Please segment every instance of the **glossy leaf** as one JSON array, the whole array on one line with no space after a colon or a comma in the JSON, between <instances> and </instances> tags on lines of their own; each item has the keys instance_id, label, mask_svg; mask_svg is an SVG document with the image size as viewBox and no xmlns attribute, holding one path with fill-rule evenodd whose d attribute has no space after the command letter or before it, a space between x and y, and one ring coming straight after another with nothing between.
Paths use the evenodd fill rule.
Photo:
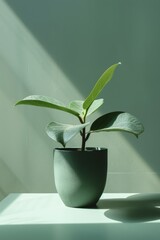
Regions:
<instances>
[{"instance_id":1,"label":"glossy leaf","mask_svg":"<svg viewBox=\"0 0 160 240\"><path fill-rule=\"evenodd\" d=\"M91 115L93 113L97 110L98 110L100 106L104 103L104 100L102 99L96 99L98 100L94 100L92 104L90 106L87 112L87 116Z\"/></svg>"},{"instance_id":2,"label":"glossy leaf","mask_svg":"<svg viewBox=\"0 0 160 240\"><path fill-rule=\"evenodd\" d=\"M107 83L111 80L114 72L117 67L120 63L116 63L118 64L115 64L109 67L102 75L98 80L95 85L91 91L89 95L84 102L83 107L83 108L87 110L103 89Z\"/></svg>"},{"instance_id":3,"label":"glossy leaf","mask_svg":"<svg viewBox=\"0 0 160 240\"><path fill-rule=\"evenodd\" d=\"M83 111L84 113L83 104L84 101L80 100L75 100L71 102L70 102L68 106L68 107L74 111L76 111L80 114L79 115L83 116L84 115Z\"/></svg>"},{"instance_id":4,"label":"glossy leaf","mask_svg":"<svg viewBox=\"0 0 160 240\"><path fill-rule=\"evenodd\" d=\"M81 117L83 118L85 115L88 116L95 112L103 103L105 101L102 99L96 99L98 100L94 100L94 101L89 108L86 115L86 112L86 111L87 110L83 109L83 105L84 101L76 100L71 102L68 107L73 110L78 112Z\"/></svg>"},{"instance_id":5,"label":"glossy leaf","mask_svg":"<svg viewBox=\"0 0 160 240\"><path fill-rule=\"evenodd\" d=\"M61 123L55 122L51 122L47 127L46 132L49 137L56 141L60 143L65 147L65 146L69 140L70 140L77 134L85 127L89 124L89 122L84 124L76 125L63 124Z\"/></svg>"},{"instance_id":6,"label":"glossy leaf","mask_svg":"<svg viewBox=\"0 0 160 240\"><path fill-rule=\"evenodd\" d=\"M138 137L138 135L142 133L144 130L144 128L141 122L134 116L128 113L120 112L112 112L102 116L95 120L91 126L91 132L111 131L123 131L131 133Z\"/></svg>"},{"instance_id":7,"label":"glossy leaf","mask_svg":"<svg viewBox=\"0 0 160 240\"><path fill-rule=\"evenodd\" d=\"M67 107L61 102L57 100L46 96L38 95L33 95L29 96L16 103L16 105L29 105L42 107L51 108L59 110L66 112L67 112L78 117L79 116L79 112L75 110L71 109Z\"/></svg>"}]
</instances>

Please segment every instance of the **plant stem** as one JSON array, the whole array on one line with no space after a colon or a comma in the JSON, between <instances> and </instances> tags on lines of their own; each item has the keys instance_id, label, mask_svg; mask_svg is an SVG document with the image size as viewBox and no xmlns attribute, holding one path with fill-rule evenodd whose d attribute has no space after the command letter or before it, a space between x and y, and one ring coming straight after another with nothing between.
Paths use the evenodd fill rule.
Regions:
<instances>
[{"instance_id":1,"label":"plant stem","mask_svg":"<svg viewBox=\"0 0 160 240\"><path fill-rule=\"evenodd\" d=\"M81 150L84 151L85 151L85 147L86 139L85 134L86 136L86 130L85 127L82 131L82 145Z\"/></svg>"},{"instance_id":2,"label":"plant stem","mask_svg":"<svg viewBox=\"0 0 160 240\"><path fill-rule=\"evenodd\" d=\"M85 151L86 137L86 128L82 128L84 129L81 131L82 142L81 151ZM80 121L82 124L85 123L86 119L84 116L83 120L81 117L80 120Z\"/></svg>"},{"instance_id":3,"label":"plant stem","mask_svg":"<svg viewBox=\"0 0 160 240\"><path fill-rule=\"evenodd\" d=\"M88 133L87 134L85 138L85 143L89 138L91 133L90 132Z\"/></svg>"}]
</instances>

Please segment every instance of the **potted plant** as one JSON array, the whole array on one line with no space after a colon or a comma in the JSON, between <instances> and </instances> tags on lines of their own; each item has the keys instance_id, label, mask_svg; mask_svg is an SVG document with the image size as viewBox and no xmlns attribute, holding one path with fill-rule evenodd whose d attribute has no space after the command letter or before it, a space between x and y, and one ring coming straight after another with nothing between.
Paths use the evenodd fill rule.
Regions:
<instances>
[{"instance_id":1,"label":"potted plant","mask_svg":"<svg viewBox=\"0 0 160 240\"><path fill-rule=\"evenodd\" d=\"M91 123L88 120L88 116L94 113L104 103L103 99L96 99L102 90L111 79L117 67L121 63L117 63L109 67L101 76L98 80L88 96L84 101L79 100L75 100L66 105L55 99L39 95L31 95L17 102L16 105L23 104L56 109L70 114L77 118L80 122L77 125L62 123L54 121L47 126L46 131L49 137L63 145L63 147L54 149L54 174L56 189L65 205L72 207L87 207L96 204L104 190L107 174L107 164L108 160L107 153L107 148L100 148L86 147L86 144L91 134L99 132L120 131L131 133L138 137L144 130L142 123L134 116L129 113L119 111L107 113L99 117ZM82 141L81 148L66 148L66 144L78 133L80 134Z\"/></svg>"}]
</instances>

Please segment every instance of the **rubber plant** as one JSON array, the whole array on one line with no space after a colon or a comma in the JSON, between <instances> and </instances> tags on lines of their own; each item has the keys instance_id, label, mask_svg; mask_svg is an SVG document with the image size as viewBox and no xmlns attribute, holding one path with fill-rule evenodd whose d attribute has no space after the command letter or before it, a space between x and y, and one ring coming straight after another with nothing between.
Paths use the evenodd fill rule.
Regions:
<instances>
[{"instance_id":1,"label":"rubber plant","mask_svg":"<svg viewBox=\"0 0 160 240\"><path fill-rule=\"evenodd\" d=\"M67 105L56 99L45 96L39 95L32 95L25 98L17 102L16 105L22 105L20 104L29 105L50 108L62 111L71 114L79 120L79 124L75 125L71 124L62 123L54 121L49 124L46 129L46 132L50 138L60 143L65 147L68 142L76 135L79 133L82 139L81 150L85 151L86 147L86 143L92 133L102 132L119 131L128 132L133 134L137 137L145 130L141 122L134 116L129 113L119 111L107 113L99 117L91 123L87 120L89 115L95 112L104 102L103 98L97 99L97 98L103 89L111 79L116 69L120 63L116 63L109 67L100 77L97 81L87 98L83 101L79 100L75 100L71 102Z\"/></svg>"}]
</instances>

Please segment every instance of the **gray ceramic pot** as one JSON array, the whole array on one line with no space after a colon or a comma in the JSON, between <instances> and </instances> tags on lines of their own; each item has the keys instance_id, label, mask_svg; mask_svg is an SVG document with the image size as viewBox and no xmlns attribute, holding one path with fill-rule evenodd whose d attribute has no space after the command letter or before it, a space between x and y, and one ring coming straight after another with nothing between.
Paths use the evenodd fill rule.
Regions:
<instances>
[{"instance_id":1,"label":"gray ceramic pot","mask_svg":"<svg viewBox=\"0 0 160 240\"><path fill-rule=\"evenodd\" d=\"M54 151L54 172L55 184L57 191L65 205L71 207L91 207L96 204L103 192L105 186L107 174L107 164L108 160L107 155L107 149L103 148L88 148L84 151L74 148L56 148Z\"/></svg>"}]
</instances>

